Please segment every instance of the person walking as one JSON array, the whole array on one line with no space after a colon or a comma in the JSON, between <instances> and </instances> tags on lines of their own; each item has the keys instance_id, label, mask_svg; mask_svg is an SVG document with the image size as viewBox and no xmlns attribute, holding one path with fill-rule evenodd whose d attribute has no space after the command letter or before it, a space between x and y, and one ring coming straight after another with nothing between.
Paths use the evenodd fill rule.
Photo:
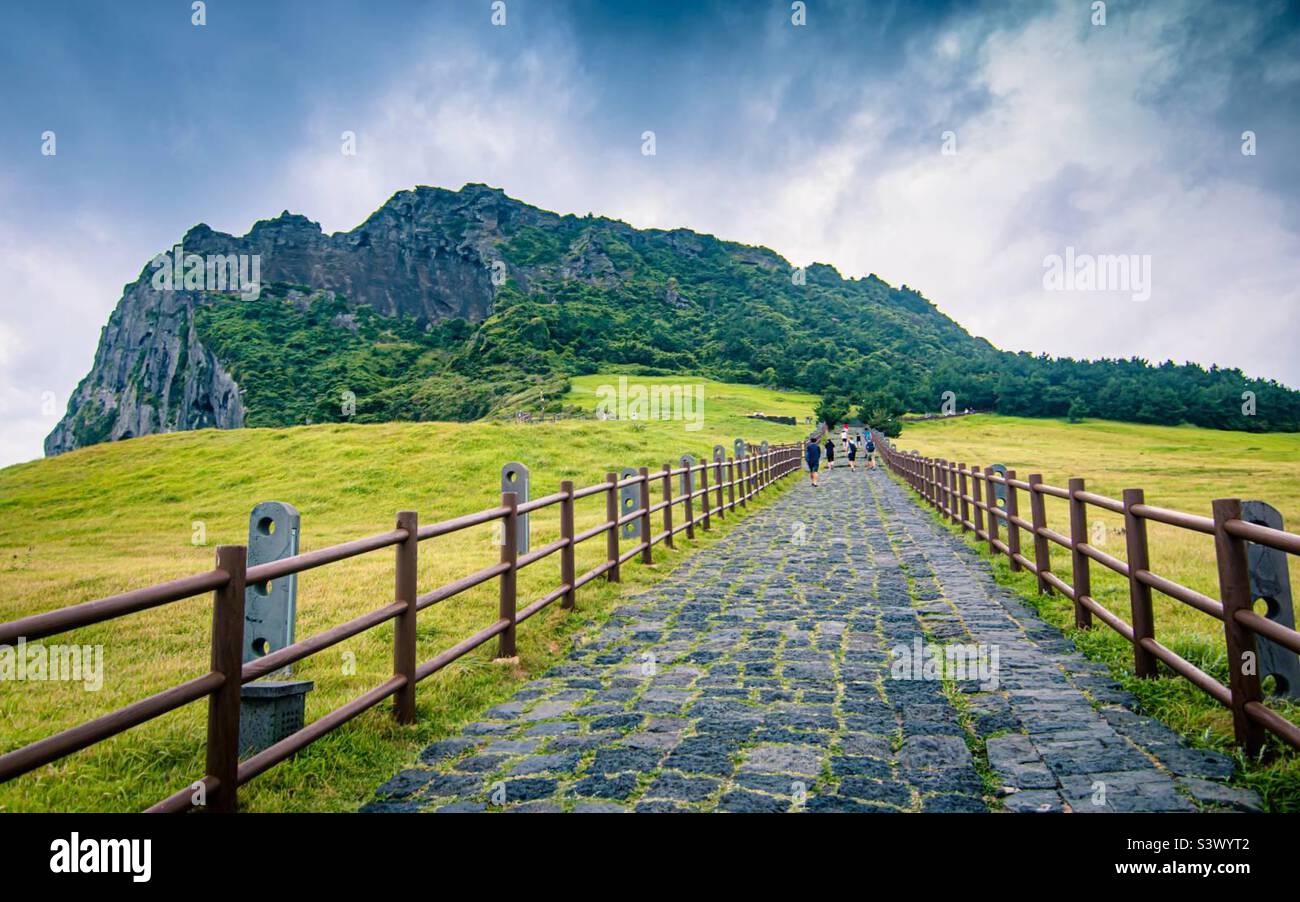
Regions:
<instances>
[{"instance_id":1,"label":"person walking","mask_svg":"<svg viewBox=\"0 0 1300 902\"><path fill-rule=\"evenodd\" d=\"M809 473L812 486L816 487L818 484L818 472L821 453L821 449L815 436L810 436L805 447L805 457Z\"/></svg>"},{"instance_id":2,"label":"person walking","mask_svg":"<svg viewBox=\"0 0 1300 902\"><path fill-rule=\"evenodd\" d=\"M869 434L866 440L867 469L876 469L875 460L875 452L876 448L872 437Z\"/></svg>"},{"instance_id":3,"label":"person walking","mask_svg":"<svg viewBox=\"0 0 1300 902\"><path fill-rule=\"evenodd\" d=\"M834 441L832 437L828 435L824 443L826 460L826 465L828 469L828 474L833 469L834 463L834 456L835 452Z\"/></svg>"},{"instance_id":4,"label":"person walking","mask_svg":"<svg viewBox=\"0 0 1300 902\"><path fill-rule=\"evenodd\" d=\"M849 469L852 471L856 471L856 460L858 448L856 442L851 440L847 442L847 457L849 465Z\"/></svg>"}]
</instances>

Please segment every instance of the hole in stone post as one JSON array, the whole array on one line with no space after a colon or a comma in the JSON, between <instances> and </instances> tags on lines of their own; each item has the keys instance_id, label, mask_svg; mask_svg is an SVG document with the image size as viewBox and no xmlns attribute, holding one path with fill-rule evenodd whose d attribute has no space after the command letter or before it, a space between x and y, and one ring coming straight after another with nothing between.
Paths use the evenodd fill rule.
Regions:
<instances>
[{"instance_id":1,"label":"hole in stone post","mask_svg":"<svg viewBox=\"0 0 1300 902\"><path fill-rule=\"evenodd\" d=\"M1253 604L1253 610L1260 616L1270 618L1276 617L1279 611L1279 606L1274 599L1266 597L1256 598Z\"/></svg>"},{"instance_id":2,"label":"hole in stone post","mask_svg":"<svg viewBox=\"0 0 1300 902\"><path fill-rule=\"evenodd\" d=\"M270 536L274 534L276 525L275 520L270 517L262 517L257 524L257 531L264 536Z\"/></svg>"}]
</instances>

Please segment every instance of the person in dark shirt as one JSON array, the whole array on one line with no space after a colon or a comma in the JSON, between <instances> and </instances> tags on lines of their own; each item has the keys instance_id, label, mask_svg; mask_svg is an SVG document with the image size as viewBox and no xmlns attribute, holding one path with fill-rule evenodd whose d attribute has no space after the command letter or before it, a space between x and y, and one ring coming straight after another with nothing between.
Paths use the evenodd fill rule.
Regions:
<instances>
[{"instance_id":1,"label":"person in dark shirt","mask_svg":"<svg viewBox=\"0 0 1300 902\"><path fill-rule=\"evenodd\" d=\"M870 434L866 440L866 445L867 465L869 469L876 470L875 459L876 446Z\"/></svg>"},{"instance_id":2,"label":"person in dark shirt","mask_svg":"<svg viewBox=\"0 0 1300 902\"><path fill-rule=\"evenodd\" d=\"M833 439L829 435L824 442L826 461L826 465L829 473L834 465L834 460L835 448Z\"/></svg>"},{"instance_id":3,"label":"person in dark shirt","mask_svg":"<svg viewBox=\"0 0 1300 902\"><path fill-rule=\"evenodd\" d=\"M847 457L850 471L856 471L856 460L858 448L856 442L849 440L847 442Z\"/></svg>"},{"instance_id":4,"label":"person in dark shirt","mask_svg":"<svg viewBox=\"0 0 1300 902\"><path fill-rule=\"evenodd\" d=\"M810 437L805 448L805 456L810 476L811 483L815 488L818 484L818 472L820 460L821 449L817 442L816 437Z\"/></svg>"}]
</instances>

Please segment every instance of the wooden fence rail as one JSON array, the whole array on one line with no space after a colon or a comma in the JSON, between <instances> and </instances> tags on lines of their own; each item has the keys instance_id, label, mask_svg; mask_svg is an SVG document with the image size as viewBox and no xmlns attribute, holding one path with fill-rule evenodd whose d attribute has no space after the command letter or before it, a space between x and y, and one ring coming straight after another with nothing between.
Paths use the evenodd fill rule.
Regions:
<instances>
[{"instance_id":1,"label":"wooden fence rail","mask_svg":"<svg viewBox=\"0 0 1300 902\"><path fill-rule=\"evenodd\" d=\"M1006 555L1011 571L1026 570L1036 575L1040 592L1058 591L1073 602L1076 627L1090 628L1094 616L1133 644L1135 673L1142 678L1155 677L1158 660L1232 711L1235 739L1253 756L1263 744L1265 729L1300 749L1300 728L1265 705L1259 682L1257 635L1300 654L1300 632L1259 615L1253 609L1247 564L1247 542L1253 542L1292 554L1300 554L1300 535L1244 521L1240 499L1215 499L1212 518L1147 505L1142 489L1126 489L1121 501L1087 491L1084 478L1071 478L1066 489L1046 484L1038 473L1020 481L1012 469L1004 473L898 451L878 432L875 440L889 469L905 481L930 506L987 545L990 554ZM1152 605L1152 589L1222 621L1230 676L1228 687L1157 641ZM1221 598L1214 599L1150 571L1146 522L1152 521L1213 536ZM1124 516L1127 562L1089 543L1087 512L1090 505ZM1090 569L1093 562L1113 571L1129 581L1130 622L1103 606L1092 595ZM1069 534L1048 527L1044 499L1049 496L1065 500L1069 506ZM1049 542L1065 548L1072 557L1068 578L1051 570ZM1028 493L1031 519L1020 516L1019 492ZM1023 533L1032 537L1033 559L1021 553ZM1006 508L997 505L997 486L1005 488ZM999 538L999 524L1006 525L1007 540Z\"/></svg>"},{"instance_id":2,"label":"wooden fence rail","mask_svg":"<svg viewBox=\"0 0 1300 902\"><path fill-rule=\"evenodd\" d=\"M211 571L0 624L0 645L30 641L213 592L210 672L56 734L0 756L0 782L7 781L202 698L208 698L207 760L204 777L147 809L152 812L184 812L200 806L212 811L235 812L237 788L389 697L394 699L394 717L401 723L415 722L415 685L495 637L498 657L514 657L516 626L559 599L563 608L573 609L577 589L600 576L617 583L620 565L635 557L651 564L654 545L664 542L669 548L676 533L710 529L710 517L745 509L747 501L801 468L801 446L791 443L762 450L751 446L743 457L651 472L646 468L621 481L611 472L603 482L577 490L566 480L558 492L520 505L514 492L503 493L499 506L420 527L416 511L399 512L394 530L248 568L245 545L220 545ZM389 621L395 621L393 677L244 761L238 759L241 686ZM246 587L390 547L395 548L395 601L247 663L241 663ZM494 521L504 521L499 562L420 595L417 586L419 543ZM422 664L416 660L417 613L495 578L499 585L498 619ZM520 555L515 524L520 514L559 505L560 539ZM517 608L517 571L559 553L560 586L521 609ZM606 497L605 522L575 535L574 502L597 494ZM588 572L575 576L574 547L605 534L607 558ZM619 488L639 485L639 508L619 516ZM641 525L638 544L620 551L619 527L635 520ZM691 490L674 496L670 482L681 475ZM650 486L659 482L662 501L650 504ZM661 513L663 530L653 533L652 516ZM673 507L682 504L683 520L674 526ZM717 485L709 486L708 469L716 469Z\"/></svg>"}]
</instances>

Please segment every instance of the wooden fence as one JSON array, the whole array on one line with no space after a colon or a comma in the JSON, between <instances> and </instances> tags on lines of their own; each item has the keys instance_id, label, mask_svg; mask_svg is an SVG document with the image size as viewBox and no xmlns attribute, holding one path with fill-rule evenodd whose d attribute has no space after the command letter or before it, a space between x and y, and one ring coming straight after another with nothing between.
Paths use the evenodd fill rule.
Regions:
<instances>
[{"instance_id":1,"label":"wooden fence","mask_svg":"<svg viewBox=\"0 0 1300 902\"><path fill-rule=\"evenodd\" d=\"M1253 755L1262 747L1265 729L1300 749L1300 728L1265 705L1258 670L1257 635L1300 654L1300 633L1253 611L1246 547L1249 541L1292 554L1300 554L1300 535L1242 520L1240 499L1215 499L1212 518L1146 505L1143 489L1125 489L1122 501L1086 491L1084 478L1071 478L1065 488L1045 484L1040 473L1018 480L1013 469L1005 473L897 451L879 432L875 440L888 467L910 485L924 501L987 545L989 554L1005 554L1013 571L1026 570L1036 575L1040 592L1057 591L1073 601L1076 627L1091 628L1093 615L1132 643L1136 675L1143 678L1155 677L1159 660L1232 711L1236 741ZM1228 687L1157 641L1152 605L1152 589L1222 621L1230 675ZM1212 598L1150 571L1146 522L1162 523L1214 537L1220 598ZM1088 509L1090 505L1124 516L1127 562L1088 544ZM1130 619L1129 623L1091 597L1090 562L1098 563L1129 580ZM1068 535L1048 527L1044 505L1047 496L1063 499L1070 505ZM1070 551L1071 571L1068 580L1050 569L1049 541ZM1021 516L1019 492L1027 493L1031 518ZM1005 511L996 502L996 485L1005 487ZM1032 542L1032 558L1022 552L1022 533Z\"/></svg>"},{"instance_id":2,"label":"wooden fence","mask_svg":"<svg viewBox=\"0 0 1300 902\"><path fill-rule=\"evenodd\" d=\"M247 568L245 545L218 546L214 570L0 624L0 644L30 641L213 592L210 672L114 711L0 756L0 782L7 781L195 701L208 698L205 774L201 779L147 809L152 812L182 812L195 808L200 797L209 811L235 812L237 788L390 696L398 723L415 722L415 685L496 636L499 657L514 657L516 627L558 599L562 608L574 609L577 589L600 576L617 583L621 565L636 556L650 565L655 544L673 547L674 535L711 528L711 519L746 507L749 500L801 467L799 444L772 446L765 452L751 446L744 456L652 472L642 466L638 474L621 480L611 472L602 483L578 489L566 479L558 492L520 505L514 492L503 493L498 507L420 527L416 511L401 511L391 531ZM392 678L245 760L238 760L241 686L389 621L395 621ZM242 663L245 588L389 547L396 548L394 602L247 663ZM418 612L495 578L499 585L499 619L424 663L417 663L416 628ZM417 591L419 543L493 521L504 521L499 562L420 595ZM522 609L517 609L516 576L519 570L559 553L560 585ZM518 554L517 517L555 505L559 507L560 539L523 554ZM605 498L605 521L575 535L574 502L597 495ZM606 560L581 575L575 574L574 547L604 534ZM620 515L619 491L627 486L639 486L639 506ZM640 541L625 550L620 545L620 527L637 520ZM680 476L686 490L674 496L671 481ZM652 516L662 516L662 531L652 533ZM651 504L651 485L659 485L661 500ZM674 508L683 506L681 522L674 526Z\"/></svg>"}]
</instances>

